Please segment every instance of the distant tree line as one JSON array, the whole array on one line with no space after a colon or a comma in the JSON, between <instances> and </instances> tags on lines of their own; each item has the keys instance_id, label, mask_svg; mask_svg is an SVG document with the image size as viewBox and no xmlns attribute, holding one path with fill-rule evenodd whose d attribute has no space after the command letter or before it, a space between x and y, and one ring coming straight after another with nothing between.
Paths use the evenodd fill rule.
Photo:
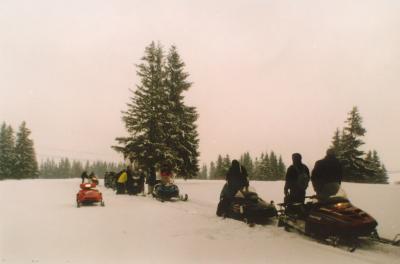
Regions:
<instances>
[{"instance_id":1,"label":"distant tree line","mask_svg":"<svg viewBox=\"0 0 400 264\"><path fill-rule=\"evenodd\" d=\"M253 160L248 151L241 155L239 160L241 164L245 167L249 176L249 179L254 180L267 181L284 180L286 172L286 166L283 161L281 156L277 156L274 151L269 152L271 153L266 152L257 157ZM225 179L226 174L231 164L231 159L229 155L222 156L218 155L216 162L212 161L209 166L209 169L207 169L207 165L204 164L198 174L198 179Z\"/></svg>"},{"instance_id":2,"label":"distant tree line","mask_svg":"<svg viewBox=\"0 0 400 264\"><path fill-rule=\"evenodd\" d=\"M75 160L70 161L68 158L62 158L57 162L52 159L48 159L42 162L41 162L39 170L39 178L48 179L74 178L80 177L83 171L87 171L89 175L92 171L98 178L103 178L106 171L112 171L116 172L120 171L127 166L123 163L115 163L102 161L88 162L90 161L83 162Z\"/></svg>"},{"instance_id":3,"label":"distant tree line","mask_svg":"<svg viewBox=\"0 0 400 264\"><path fill-rule=\"evenodd\" d=\"M352 182L371 183L388 183L388 177L386 168L381 162L376 150L370 150L366 153L362 150L359 149L364 143L361 138L365 135L366 130L362 125L362 118L356 106L354 106L352 110L349 112L347 120L345 122L347 125L340 131L338 128L334 134L330 148L334 150L336 156L342 164L344 173L344 181Z\"/></svg>"},{"instance_id":4,"label":"distant tree line","mask_svg":"<svg viewBox=\"0 0 400 264\"><path fill-rule=\"evenodd\" d=\"M15 135L13 127L3 122L0 129L0 180L7 179L15 179L38 178L38 165L34 148L33 140L29 138L31 131L26 126L25 120L19 127L18 131Z\"/></svg>"},{"instance_id":5,"label":"distant tree line","mask_svg":"<svg viewBox=\"0 0 400 264\"><path fill-rule=\"evenodd\" d=\"M343 181L363 183L388 183L388 176L387 171L384 165L381 161L376 150L370 150L366 152L359 149L364 143L361 138L365 135L366 130L362 125L362 120L357 107L353 107L348 116L347 120L345 121L346 125L341 131L337 129L332 140L332 145L328 148L333 149L343 168ZM285 176L286 167L282 160L281 156L277 157L272 150L269 154L263 153L258 157L253 160L248 152L241 155L240 160L241 164L247 169L250 179L257 180L284 180ZM223 157L219 155L216 162L211 162L208 169L207 165L203 164L197 176L200 179L224 179L231 162L229 155Z\"/></svg>"}]
</instances>

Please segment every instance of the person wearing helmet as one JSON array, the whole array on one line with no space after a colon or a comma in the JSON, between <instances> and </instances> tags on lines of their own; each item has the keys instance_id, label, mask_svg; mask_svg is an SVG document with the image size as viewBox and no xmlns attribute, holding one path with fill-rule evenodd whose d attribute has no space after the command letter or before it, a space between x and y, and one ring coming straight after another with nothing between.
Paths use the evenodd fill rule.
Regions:
<instances>
[{"instance_id":1,"label":"person wearing helmet","mask_svg":"<svg viewBox=\"0 0 400 264\"><path fill-rule=\"evenodd\" d=\"M171 183L172 179L172 170L170 165L166 163L165 163L161 166L160 173L161 181L164 185L165 184Z\"/></svg>"}]
</instances>

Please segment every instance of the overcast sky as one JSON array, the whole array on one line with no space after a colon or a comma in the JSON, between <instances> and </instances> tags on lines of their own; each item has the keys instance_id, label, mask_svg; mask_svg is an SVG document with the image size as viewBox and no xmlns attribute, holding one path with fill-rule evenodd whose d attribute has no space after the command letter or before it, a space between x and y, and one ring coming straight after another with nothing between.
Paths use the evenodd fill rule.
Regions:
<instances>
[{"instance_id":1,"label":"overcast sky","mask_svg":"<svg viewBox=\"0 0 400 264\"><path fill-rule=\"evenodd\" d=\"M275 150L289 165L292 152L301 152L305 163L312 169L315 161L324 155L336 128L342 128L348 113L354 105L358 106L367 132L365 150L376 149L389 171L400 170L399 156L400 148L400 1L274 1L262 0L224 1L150 0L145 1L121 0L58 1L52 0L1 0L0 5L0 122L4 121L16 128L24 119L32 133L39 160L48 157L66 156L78 159L121 160L120 156L110 149L115 137L126 135L121 119L121 110L125 110L131 91L139 81L135 71L146 46L152 41L160 41L167 50L172 43L176 45L194 85L186 94L187 104L197 107L200 117L198 121L200 140L201 162L208 163L220 154L227 154L236 159L242 152L249 151L254 157L265 151Z\"/></svg>"}]
</instances>

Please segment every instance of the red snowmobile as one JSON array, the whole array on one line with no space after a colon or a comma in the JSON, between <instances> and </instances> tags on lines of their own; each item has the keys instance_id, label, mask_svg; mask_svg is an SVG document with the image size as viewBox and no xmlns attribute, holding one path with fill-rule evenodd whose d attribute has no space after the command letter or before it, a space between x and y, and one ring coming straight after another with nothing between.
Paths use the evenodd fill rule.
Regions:
<instances>
[{"instance_id":1,"label":"red snowmobile","mask_svg":"<svg viewBox=\"0 0 400 264\"><path fill-rule=\"evenodd\" d=\"M378 224L374 218L365 212L351 204L349 200L344 196L337 195L332 196L325 200L321 201L316 200L315 196L305 197L310 200L305 204L300 203L290 204L280 203L278 226L283 226L286 231L295 230L299 232L335 246L342 245L346 245L351 252L355 251L362 239L368 239L379 242L400 246L399 236L392 240L381 238L378 235L376 228Z\"/></svg>"},{"instance_id":2,"label":"red snowmobile","mask_svg":"<svg viewBox=\"0 0 400 264\"><path fill-rule=\"evenodd\" d=\"M102 194L99 190L95 189L96 185L95 183L81 183L80 186L81 190L77 193L76 198L77 207L79 208L82 205L87 205L91 204L100 203L101 206L104 206L105 204L103 200Z\"/></svg>"}]
</instances>

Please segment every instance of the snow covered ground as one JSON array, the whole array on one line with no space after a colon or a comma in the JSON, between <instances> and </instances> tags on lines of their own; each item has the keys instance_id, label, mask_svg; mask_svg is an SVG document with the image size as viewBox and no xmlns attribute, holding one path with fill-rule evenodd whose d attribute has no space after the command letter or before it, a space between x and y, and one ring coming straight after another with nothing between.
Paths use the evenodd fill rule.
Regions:
<instances>
[{"instance_id":1,"label":"snow covered ground","mask_svg":"<svg viewBox=\"0 0 400 264\"><path fill-rule=\"evenodd\" d=\"M181 191L189 194L189 202L168 202L162 203L149 197L125 196L117 196L110 190L100 186L106 203L106 207L94 206L76 208L75 195L79 188L80 179L66 180L9 180L0 182L0 263L133 263L325 263L400 263L400 248L391 246L374 244L361 247L353 253L322 244L294 232L289 233L277 227L275 221L271 225L250 227L243 223L229 219L222 219L214 216L219 193L224 181L178 181ZM400 233L400 212L398 204L400 200L400 185L345 184L344 188L352 202L375 217L379 223L378 230L381 235L392 238L396 233ZM261 197L267 200L282 201L283 182L251 182Z\"/></svg>"}]
</instances>

